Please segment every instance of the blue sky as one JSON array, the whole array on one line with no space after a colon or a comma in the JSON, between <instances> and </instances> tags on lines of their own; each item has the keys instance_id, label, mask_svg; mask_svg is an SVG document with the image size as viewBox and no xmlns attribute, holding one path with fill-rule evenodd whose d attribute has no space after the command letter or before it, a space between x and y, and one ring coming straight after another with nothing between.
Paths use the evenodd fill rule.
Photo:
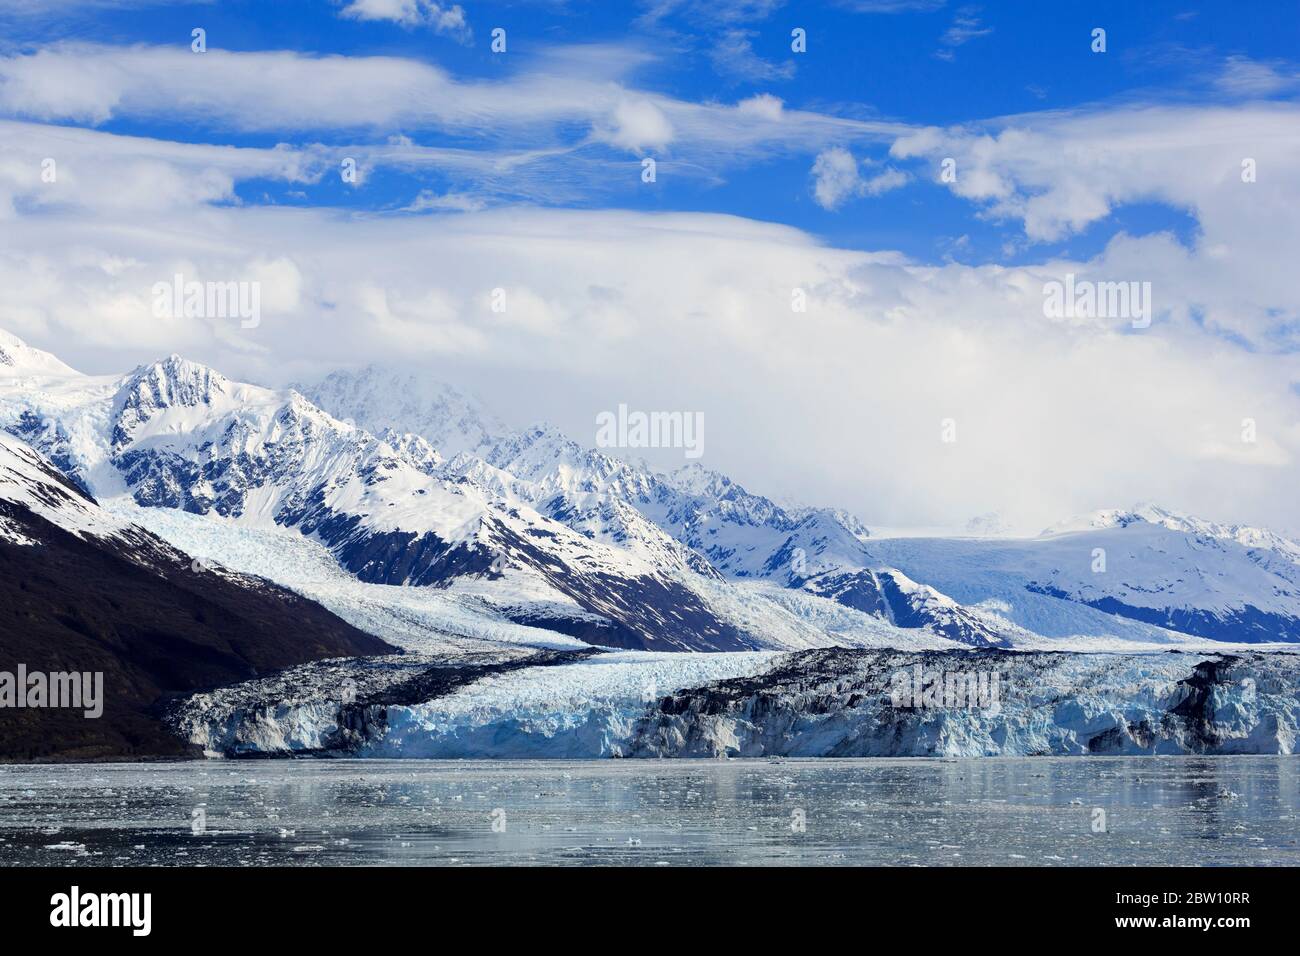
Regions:
<instances>
[{"instance_id":1,"label":"blue sky","mask_svg":"<svg viewBox=\"0 0 1300 956\"><path fill-rule=\"evenodd\" d=\"M1217 519L1300 529L1300 293L1293 276L1300 235L1300 12L1293 3L844 0L809 5L761 0L494 3L489 0L289 0L192 4L128 0L0 0L0 327L88 372L115 373L174 351L244 381L280 386L369 362L410 366L473 391L516 426L546 418L589 446L596 414L619 406L704 412L707 464L765 493L848 507L871 523L955 526L994 510L1028 531L1083 511L1147 501ZM259 284L263 318L249 330L218 317L157 319L149 290L177 275ZM1049 315L1044 295L1067 278L1150 285L1150 324L1122 315ZM938 422L959 419L961 442L940 444ZM207 53L190 52L192 28L206 29ZM507 53L489 50L496 27L506 29ZM495 289L508 291L509 310L488 308ZM807 52L790 50L795 27L807 31ZM1106 30L1106 52L1091 52L1093 29ZM642 182L643 160L656 160L656 182Z\"/></svg>"},{"instance_id":2,"label":"blue sky","mask_svg":"<svg viewBox=\"0 0 1300 956\"><path fill-rule=\"evenodd\" d=\"M615 59L645 58L624 75L637 89L686 101L733 104L760 93L779 97L787 108L918 125L951 125L1114 102L1204 102L1224 97L1215 83L1229 57L1269 64L1293 56L1300 33L1293 4L1283 3L1093 2L968 4L938 0L847 0L825 3L721 3L473 2L463 13L465 29L341 16L346 0L287 0L199 4L53 3L44 10L20 0L6 14L4 47L13 52L61 41L187 47L192 27L204 27L210 50L292 50L310 54L399 57L431 64L464 81L496 81L527 71L552 50L607 43ZM1133 202L1059 242L1026 242L1019 223L990 217L928 180L934 170L909 168L910 184L827 211L812 199L808 155L762 155L709 168L670 146L660 150L585 149L583 174L601 185L556 196L512 198L558 206L723 212L794 225L842 246L896 249L920 261L1024 262L1049 256L1093 256L1119 231L1137 234L1170 229L1186 240L1196 228L1187 210L1156 202ZM423 190L458 191L473 185L438 172L383 169L356 190L328 177L308 186L254 178L238 184L239 201L389 210L406 206ZM119 116L96 125L101 130L180 141L269 147L285 140L284 131L250 131L205 125L201 115L185 118ZM396 126L385 131L424 145L477 146L479 132ZM294 133L297 142L347 143L356 130L307 128ZM889 143L861 143L853 152L860 161L886 163ZM654 186L639 182L639 155L655 156L660 165ZM507 29L507 54L488 50L494 27ZM791 29L807 30L807 53L791 53ZM1105 55L1090 50L1092 28L1107 30Z\"/></svg>"}]
</instances>

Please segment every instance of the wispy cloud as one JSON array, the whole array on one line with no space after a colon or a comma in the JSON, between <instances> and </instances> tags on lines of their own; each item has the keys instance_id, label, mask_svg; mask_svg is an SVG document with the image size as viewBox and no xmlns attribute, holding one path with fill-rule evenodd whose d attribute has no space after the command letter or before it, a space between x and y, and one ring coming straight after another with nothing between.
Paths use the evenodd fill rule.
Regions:
<instances>
[{"instance_id":1,"label":"wispy cloud","mask_svg":"<svg viewBox=\"0 0 1300 956\"><path fill-rule=\"evenodd\" d=\"M941 49L934 54L938 58L951 61L955 58L955 49L974 39L991 34L993 29L984 25L977 15L979 8L967 6L959 9L949 27L940 38Z\"/></svg>"},{"instance_id":2,"label":"wispy cloud","mask_svg":"<svg viewBox=\"0 0 1300 956\"><path fill-rule=\"evenodd\" d=\"M130 210L191 209L212 203L233 200L236 183L254 178L299 183L317 182L332 160L319 150L239 148L116 135L99 131L0 120L0 220L14 217L17 206L55 210Z\"/></svg>"},{"instance_id":3,"label":"wispy cloud","mask_svg":"<svg viewBox=\"0 0 1300 956\"><path fill-rule=\"evenodd\" d=\"M447 211L460 212L474 212L484 209L488 202L481 196L468 193L453 192L438 194L429 190L421 191L413 202L402 209L403 212Z\"/></svg>"},{"instance_id":4,"label":"wispy cloud","mask_svg":"<svg viewBox=\"0 0 1300 956\"><path fill-rule=\"evenodd\" d=\"M785 0L643 0L644 12L638 22L643 26L656 26L671 17L678 17L693 24L751 24L766 19L785 5Z\"/></svg>"},{"instance_id":5,"label":"wispy cloud","mask_svg":"<svg viewBox=\"0 0 1300 956\"><path fill-rule=\"evenodd\" d=\"M780 81L792 78L796 72L793 60L776 63L761 58L753 49L752 38L755 32L741 29L729 29L713 41L709 55L715 69L719 74L735 79L748 82Z\"/></svg>"},{"instance_id":6,"label":"wispy cloud","mask_svg":"<svg viewBox=\"0 0 1300 956\"><path fill-rule=\"evenodd\" d=\"M1223 70L1215 79L1215 85L1221 90L1232 95L1245 97L1270 95L1300 87L1300 70L1295 65L1277 61L1268 62L1255 60L1242 56L1229 56L1226 61Z\"/></svg>"}]
</instances>

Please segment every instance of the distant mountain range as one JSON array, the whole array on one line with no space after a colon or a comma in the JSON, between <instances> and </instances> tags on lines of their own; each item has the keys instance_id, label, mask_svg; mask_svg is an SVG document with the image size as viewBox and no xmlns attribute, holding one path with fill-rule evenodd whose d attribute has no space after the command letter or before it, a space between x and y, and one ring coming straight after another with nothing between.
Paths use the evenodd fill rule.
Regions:
<instances>
[{"instance_id":1,"label":"distant mountain range","mask_svg":"<svg viewBox=\"0 0 1300 956\"><path fill-rule=\"evenodd\" d=\"M476 401L410 372L379 368L335 372L318 383L280 391L231 381L217 371L174 355L119 376L84 376L51 356L0 332L0 428L40 453L76 487L104 501L131 502L148 525L150 509L171 509L258 531L300 534L326 548L339 568L360 583L470 593L501 620L609 647L705 651L820 647L1049 647L1054 645L1183 644L1195 639L1243 643L1300 642L1300 546L1267 530L1214 524L1150 507L1100 512L1050 529L1039 537L875 538L860 521L840 509L784 507L695 462L670 474L586 447L545 424L514 432ZM973 530L997 528L996 516L983 516Z\"/></svg>"}]
</instances>

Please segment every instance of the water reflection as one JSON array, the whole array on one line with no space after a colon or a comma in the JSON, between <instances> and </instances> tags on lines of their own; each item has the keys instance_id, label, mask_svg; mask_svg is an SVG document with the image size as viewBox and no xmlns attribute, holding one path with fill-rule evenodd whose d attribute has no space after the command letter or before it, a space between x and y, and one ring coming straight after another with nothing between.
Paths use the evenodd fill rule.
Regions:
<instances>
[{"instance_id":1,"label":"water reflection","mask_svg":"<svg viewBox=\"0 0 1300 956\"><path fill-rule=\"evenodd\" d=\"M532 864L737 865L813 864L965 865L1300 864L1300 812L1295 759L1290 757L939 759L931 760L631 761L319 761L101 765L90 767L0 767L0 864L302 865L359 864L444 865ZM194 808L202 808L204 827L194 826Z\"/></svg>"}]
</instances>

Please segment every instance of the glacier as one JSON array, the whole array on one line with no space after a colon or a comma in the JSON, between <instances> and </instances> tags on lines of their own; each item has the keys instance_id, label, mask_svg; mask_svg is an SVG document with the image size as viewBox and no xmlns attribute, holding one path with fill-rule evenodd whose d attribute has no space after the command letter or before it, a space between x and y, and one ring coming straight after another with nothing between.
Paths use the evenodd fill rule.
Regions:
<instances>
[{"instance_id":1,"label":"glacier","mask_svg":"<svg viewBox=\"0 0 1300 956\"><path fill-rule=\"evenodd\" d=\"M305 665L291 678L292 694L274 678L195 696L185 703L175 725L211 756L330 754L350 756L446 758L759 757L966 757L1294 753L1300 716L1300 654L1204 655L1179 652L1124 654L986 650L908 651L826 648L795 652L688 654L644 652L516 652L511 658L439 662L440 674L464 669L460 677L433 682L446 692L420 701L375 684L361 669L420 670L425 661L333 662ZM898 675L993 675L994 700L897 698ZM354 701L339 695L344 675L355 675L359 690Z\"/></svg>"}]
</instances>

